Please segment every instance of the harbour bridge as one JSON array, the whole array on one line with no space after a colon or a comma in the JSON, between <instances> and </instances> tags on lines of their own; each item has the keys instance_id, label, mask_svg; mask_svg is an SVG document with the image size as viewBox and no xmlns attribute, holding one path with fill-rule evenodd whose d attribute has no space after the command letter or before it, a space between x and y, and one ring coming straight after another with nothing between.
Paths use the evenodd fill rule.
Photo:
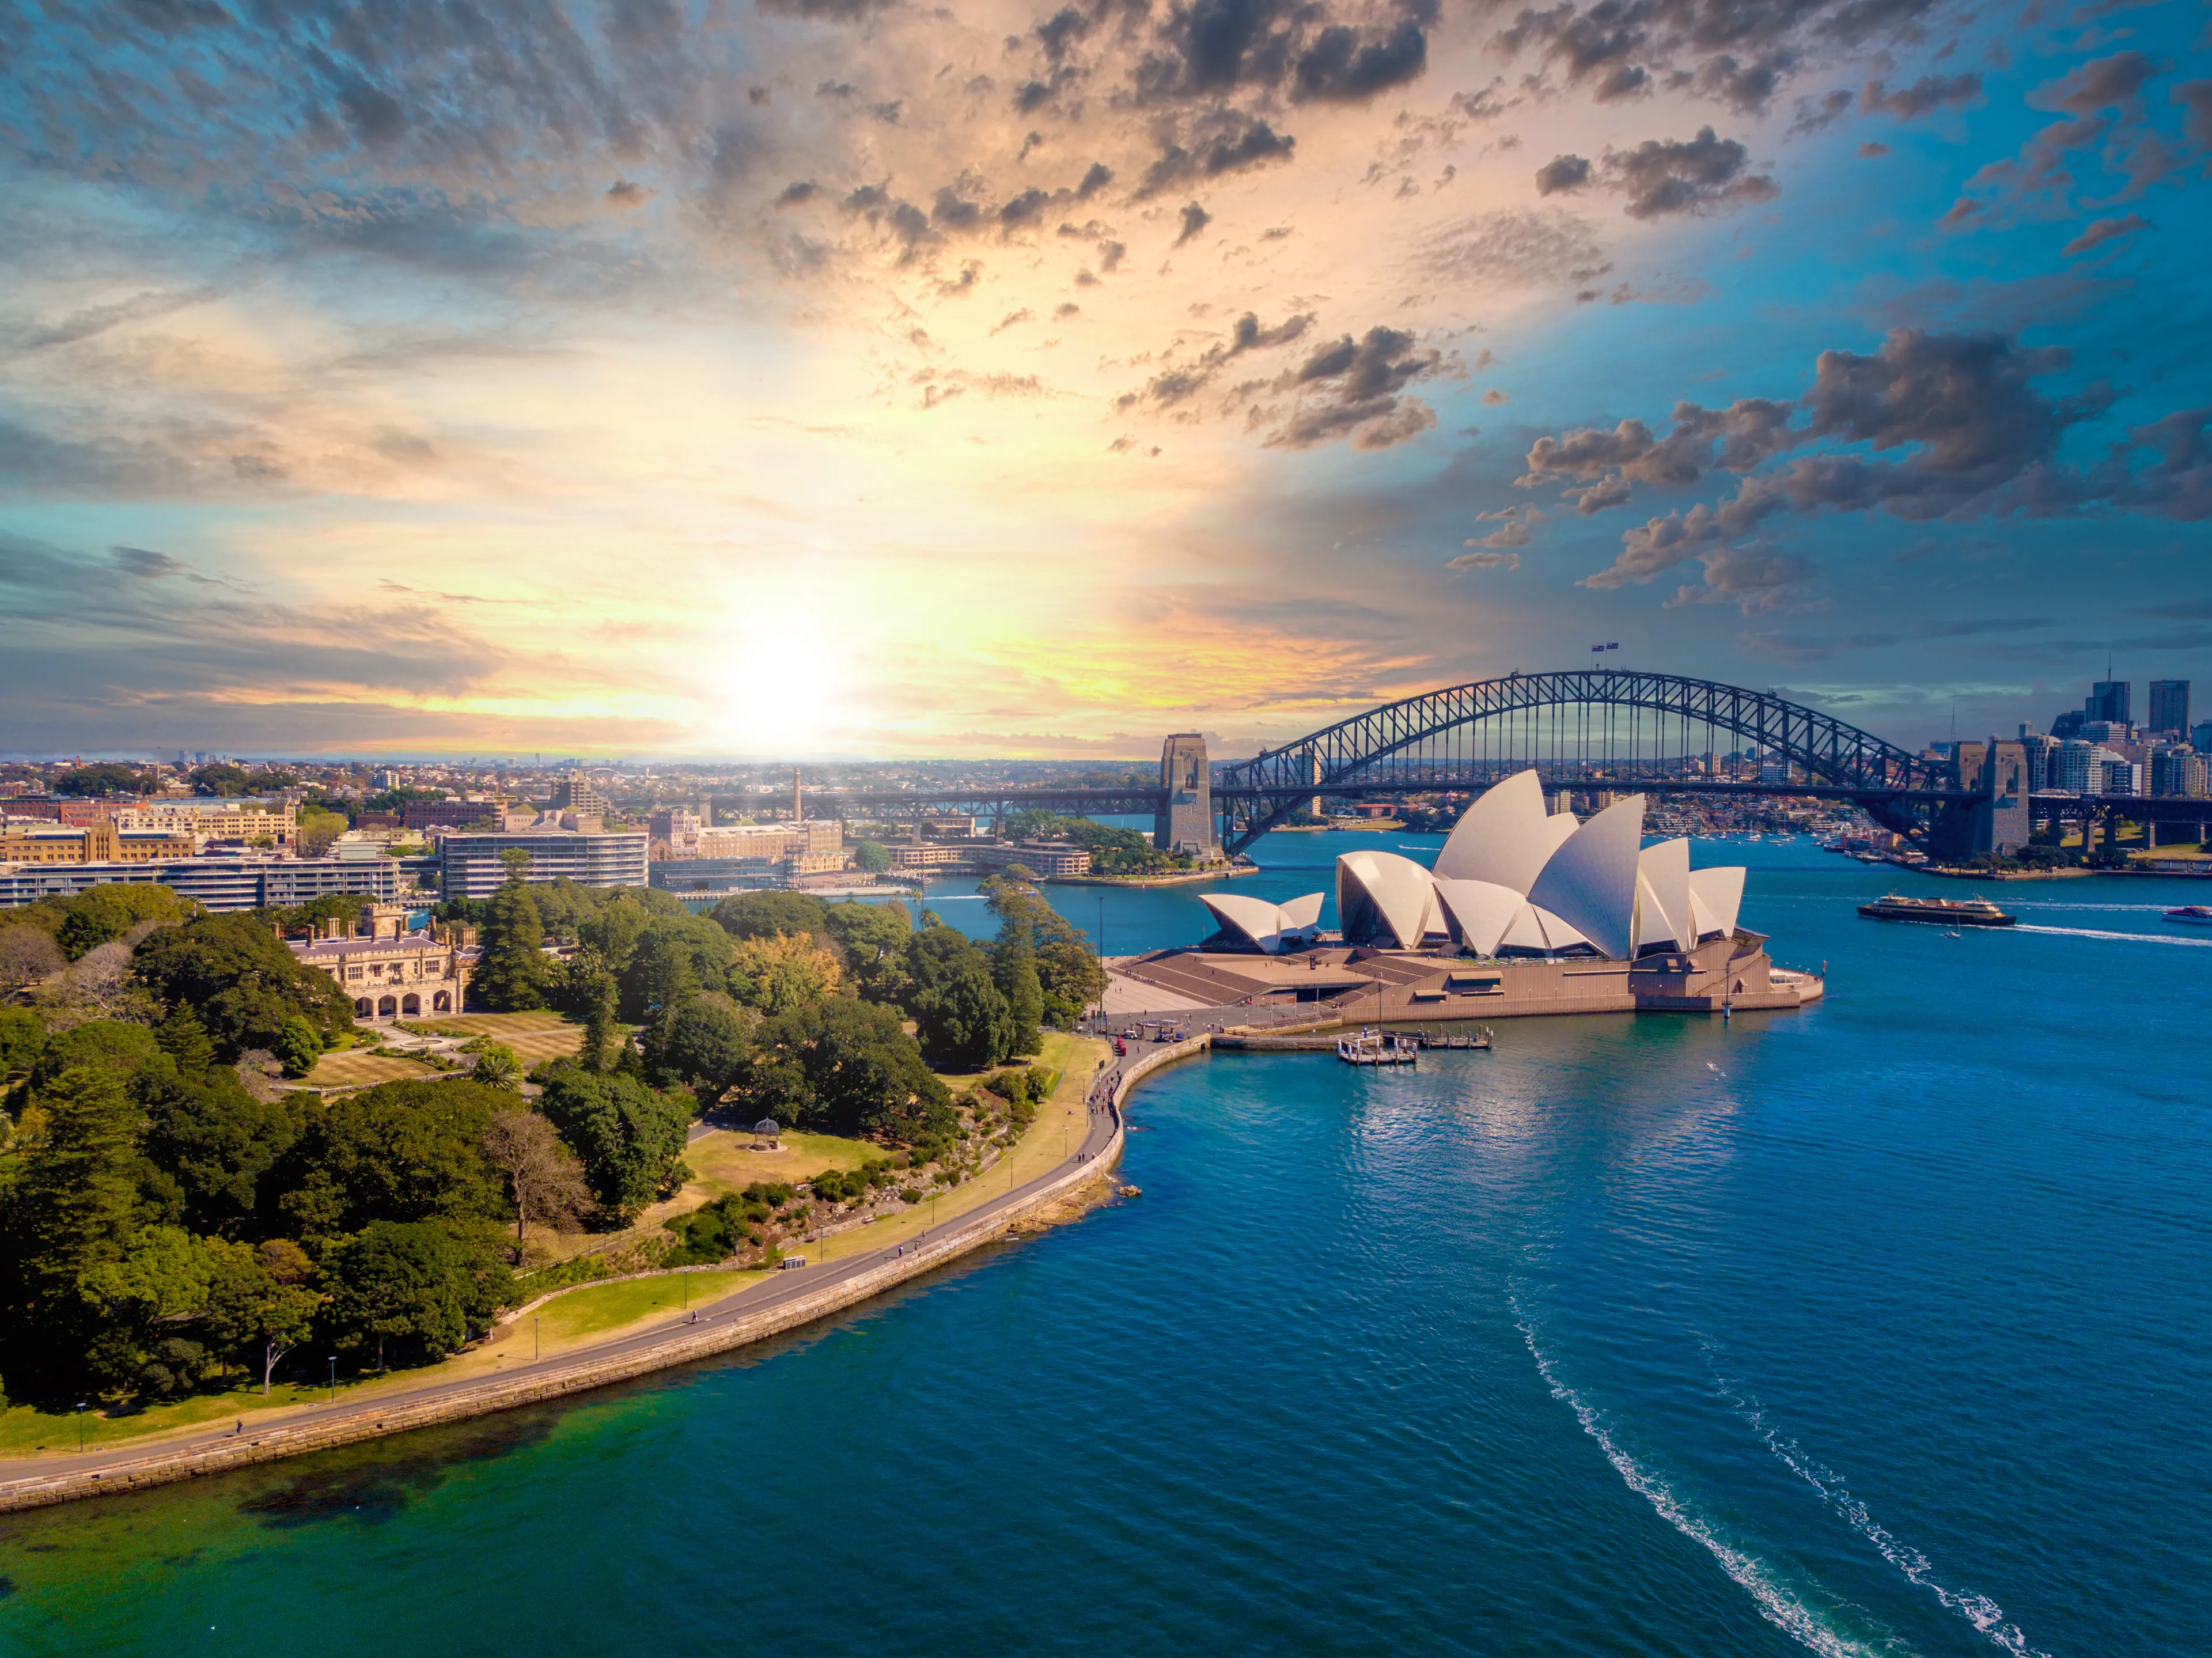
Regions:
<instances>
[{"instance_id":1,"label":"harbour bridge","mask_svg":"<svg viewBox=\"0 0 2212 1658\"><path fill-rule=\"evenodd\" d=\"M915 818L933 808L997 817L1025 806L1073 815L1152 815L1159 847L1213 846L1237 853L1290 817L1332 797L1479 792L1510 774L1534 768L1547 791L1589 789L1826 799L1850 802L1894 832L1922 835L1947 854L2012 850L2027 842L2036 818L2111 822L2117 814L2204 826L2212 802L2032 793L2021 744L1970 744L1962 761L1931 760L1775 693L1683 677L1623 669L1587 669L1501 676L1433 690L1382 705L1244 760L1212 768L1197 736L1168 738L1158 781L1035 786L977 785L893 790L816 792L808 804L842 817Z\"/></svg>"}]
</instances>

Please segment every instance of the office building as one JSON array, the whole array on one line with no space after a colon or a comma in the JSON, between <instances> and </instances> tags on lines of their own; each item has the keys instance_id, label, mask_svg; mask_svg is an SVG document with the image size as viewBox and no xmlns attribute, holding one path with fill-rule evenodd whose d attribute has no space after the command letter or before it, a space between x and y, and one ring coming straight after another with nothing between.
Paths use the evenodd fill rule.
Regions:
<instances>
[{"instance_id":1,"label":"office building","mask_svg":"<svg viewBox=\"0 0 2212 1658\"><path fill-rule=\"evenodd\" d=\"M649 835L643 830L590 834L565 829L537 828L515 833L453 833L444 837L439 855L441 891L452 897L483 898L495 892L508 877L502 854L516 850L527 855L522 878L533 884L565 878L589 887L607 888L647 885Z\"/></svg>"},{"instance_id":2,"label":"office building","mask_svg":"<svg viewBox=\"0 0 2212 1658\"><path fill-rule=\"evenodd\" d=\"M2062 741L2052 758L2049 787L2052 790L2080 795L2095 793L2091 778L2092 758L2100 752L2097 745L2084 739L2073 738Z\"/></svg>"},{"instance_id":3,"label":"office building","mask_svg":"<svg viewBox=\"0 0 2212 1658\"><path fill-rule=\"evenodd\" d=\"M1019 865L1040 878L1068 878L1090 873L1092 856L1087 848L1066 841L1024 841L1008 843L981 843L969 847L967 854L975 867L989 873Z\"/></svg>"},{"instance_id":4,"label":"office building","mask_svg":"<svg viewBox=\"0 0 2212 1658\"><path fill-rule=\"evenodd\" d=\"M2191 736L2191 745L2199 754L2212 755L2212 719L2199 723L2192 729Z\"/></svg>"},{"instance_id":5,"label":"office building","mask_svg":"<svg viewBox=\"0 0 2212 1658\"><path fill-rule=\"evenodd\" d=\"M2155 750L2150 765L2150 793L2155 796L2172 798L2205 798L2212 790L2208 788L2208 762L2206 757L2184 744L2164 744Z\"/></svg>"},{"instance_id":6,"label":"office building","mask_svg":"<svg viewBox=\"0 0 2212 1658\"><path fill-rule=\"evenodd\" d=\"M118 829L189 836L201 848L211 841L231 841L248 845L263 841L274 847L290 847L296 840L298 805L294 800L208 799L148 801L118 810L113 816Z\"/></svg>"},{"instance_id":7,"label":"office building","mask_svg":"<svg viewBox=\"0 0 2212 1658\"><path fill-rule=\"evenodd\" d=\"M2111 756L2107 752L2106 756L2098 761L2094 769L2100 780L2093 792L2107 795L2139 795L2144 793L2144 766L2121 757Z\"/></svg>"},{"instance_id":8,"label":"office building","mask_svg":"<svg viewBox=\"0 0 2212 1658\"><path fill-rule=\"evenodd\" d=\"M333 894L352 894L386 901L398 896L410 874L397 859L289 859L204 856L165 862L109 862L0 865L0 908L28 904L47 896L72 896L102 884L122 883L162 885L217 914L299 903Z\"/></svg>"},{"instance_id":9,"label":"office building","mask_svg":"<svg viewBox=\"0 0 2212 1658\"><path fill-rule=\"evenodd\" d=\"M191 835L160 830L122 830L107 820L75 828L35 819L9 821L0 827L0 864L110 863L167 861L192 857L198 850Z\"/></svg>"},{"instance_id":10,"label":"office building","mask_svg":"<svg viewBox=\"0 0 2212 1658\"><path fill-rule=\"evenodd\" d=\"M2131 686L2130 682L2094 682L2089 696L2085 703L2085 719L2124 726L2130 724L2132 719L2130 707Z\"/></svg>"},{"instance_id":11,"label":"office building","mask_svg":"<svg viewBox=\"0 0 2212 1658\"><path fill-rule=\"evenodd\" d=\"M602 817L610 810L610 802L583 772L572 772L554 787L551 804L554 810L563 813L573 812L580 817Z\"/></svg>"},{"instance_id":12,"label":"office building","mask_svg":"<svg viewBox=\"0 0 2212 1658\"><path fill-rule=\"evenodd\" d=\"M407 830L465 829L480 823L493 823L504 827L506 808L501 802L487 801L446 800L426 802L410 802L403 809L402 823Z\"/></svg>"},{"instance_id":13,"label":"office building","mask_svg":"<svg viewBox=\"0 0 2212 1658\"><path fill-rule=\"evenodd\" d=\"M2190 681L2185 680L2159 680L2149 683L2147 726L2152 732L2179 736L2189 730Z\"/></svg>"}]
</instances>

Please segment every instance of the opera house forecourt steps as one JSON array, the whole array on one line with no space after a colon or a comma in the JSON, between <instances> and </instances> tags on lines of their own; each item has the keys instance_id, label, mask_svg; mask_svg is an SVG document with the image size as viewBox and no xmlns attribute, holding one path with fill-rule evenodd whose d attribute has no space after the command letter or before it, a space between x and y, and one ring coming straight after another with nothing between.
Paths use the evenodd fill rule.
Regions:
<instances>
[{"instance_id":1,"label":"opera house forecourt steps","mask_svg":"<svg viewBox=\"0 0 2212 1658\"><path fill-rule=\"evenodd\" d=\"M1378 1021L1495 1017L1546 1013L1795 1009L1820 997L1820 976L1775 968L1762 935L1739 925L1745 873L1741 866L1692 870L1686 839L1644 846L1644 796L1626 796L1583 821L1569 811L1551 812L1533 769L1503 780L1464 813L1431 868L1396 853L1363 849L1340 855L1335 872L1339 933L1319 927L1324 895L1316 892L1283 904L1230 893L1201 896L1220 929L1201 946L1158 952L1116 966L1134 995L1147 986L1212 1006L1279 1010L1309 1004L1316 1016Z\"/></svg>"}]
</instances>

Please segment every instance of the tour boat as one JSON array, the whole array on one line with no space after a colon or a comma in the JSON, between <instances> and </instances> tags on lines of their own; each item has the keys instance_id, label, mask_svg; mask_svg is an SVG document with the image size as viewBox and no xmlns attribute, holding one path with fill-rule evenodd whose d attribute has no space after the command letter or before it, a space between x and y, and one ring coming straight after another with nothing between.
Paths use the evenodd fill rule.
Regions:
<instances>
[{"instance_id":1,"label":"tour boat","mask_svg":"<svg viewBox=\"0 0 2212 1658\"><path fill-rule=\"evenodd\" d=\"M2212 926L2212 908L2200 905L2190 905L2165 912L2163 919L2168 921L2189 925Z\"/></svg>"},{"instance_id":2,"label":"tour boat","mask_svg":"<svg viewBox=\"0 0 2212 1658\"><path fill-rule=\"evenodd\" d=\"M2007 926L2014 925L2017 918L1999 909L1993 902L1978 897L1966 900L1908 897L1892 894L1858 908L1859 914L1874 919L1931 923L1957 926Z\"/></svg>"}]
</instances>

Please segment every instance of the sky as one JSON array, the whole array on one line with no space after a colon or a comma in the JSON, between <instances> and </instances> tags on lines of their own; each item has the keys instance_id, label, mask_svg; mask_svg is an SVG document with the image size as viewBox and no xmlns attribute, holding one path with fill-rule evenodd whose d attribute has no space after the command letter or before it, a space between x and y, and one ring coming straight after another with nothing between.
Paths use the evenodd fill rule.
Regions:
<instances>
[{"instance_id":1,"label":"sky","mask_svg":"<svg viewBox=\"0 0 2212 1658\"><path fill-rule=\"evenodd\" d=\"M1899 742L2040 727L2100 677L2188 678L2212 694L2212 21L2190 3L1946 6L1935 0L1563 0L1549 8L1434 0L0 0L0 752L817 757L1142 756L1175 730L1243 755L1391 698L1490 675L1608 662L1778 689Z\"/></svg>"}]
</instances>

